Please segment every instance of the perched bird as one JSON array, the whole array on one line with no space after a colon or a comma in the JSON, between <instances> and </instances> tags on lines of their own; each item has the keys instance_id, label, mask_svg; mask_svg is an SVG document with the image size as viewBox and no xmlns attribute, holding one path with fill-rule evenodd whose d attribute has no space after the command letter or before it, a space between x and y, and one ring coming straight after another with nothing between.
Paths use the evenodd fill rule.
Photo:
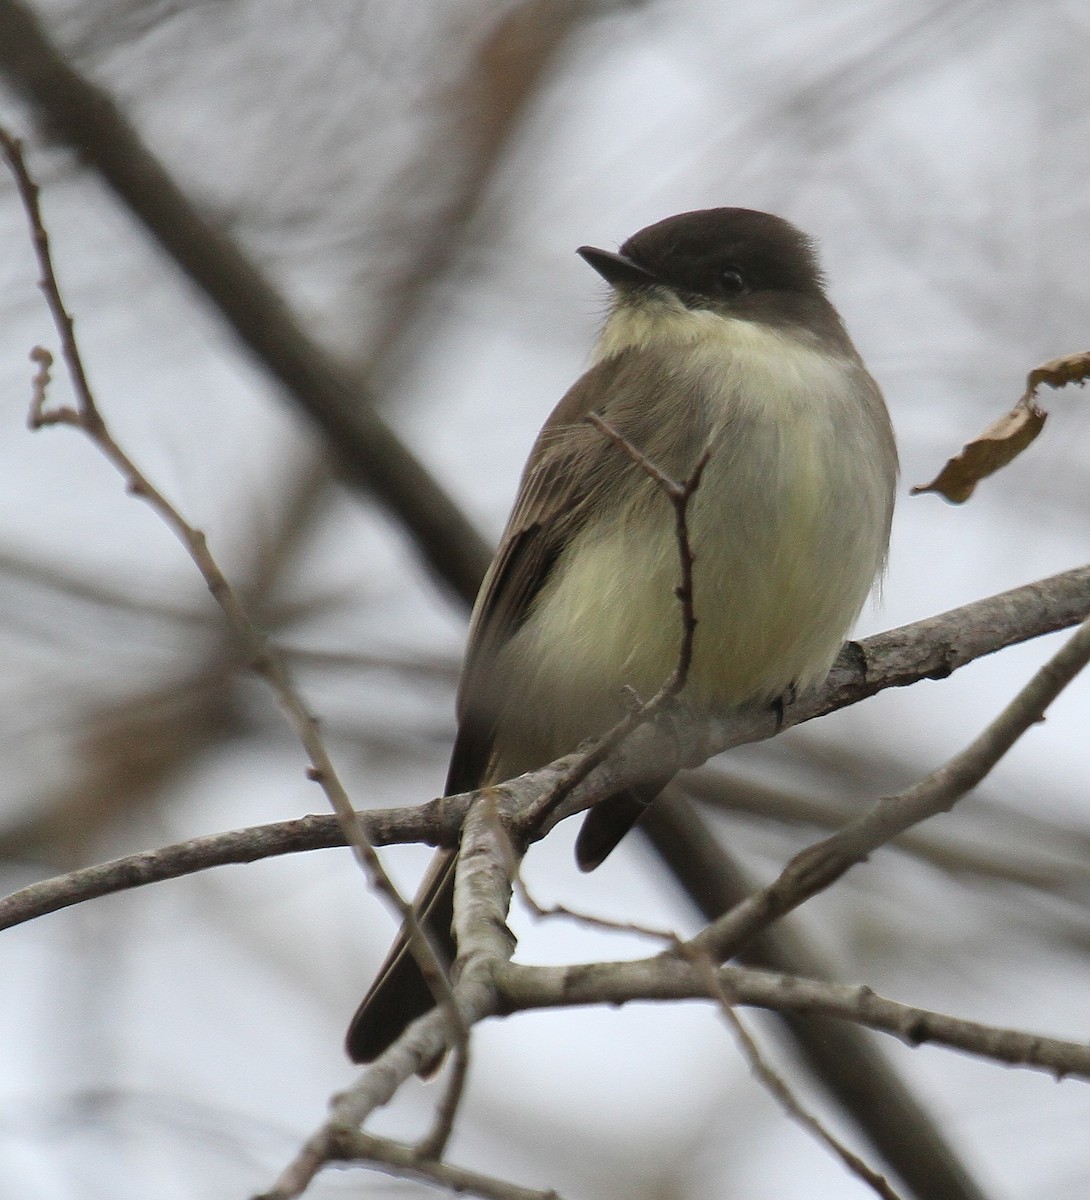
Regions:
<instances>
[{"instance_id":1,"label":"perched bird","mask_svg":"<svg viewBox=\"0 0 1090 1200\"><path fill-rule=\"evenodd\" d=\"M710 457L688 510L696 631L684 699L699 709L718 712L766 702L822 682L885 562L898 466L893 434L884 401L825 292L812 241L784 219L748 209L718 208L669 217L633 235L617 253L583 246L578 252L611 286L611 305L587 371L559 402L533 445L509 521L474 608L458 699L458 729L447 780L447 795L472 790L544 765L611 727L625 711L627 688L648 699L670 677L681 646L679 551L671 503L649 473L585 418L596 411L650 462L678 482L687 479L706 450ZM351 1022L346 1047L353 1061L371 1061L434 1002L401 936ZM602 861L668 780L666 775L603 801L587 814L576 846L580 866L589 870ZM452 960L453 851L440 851L415 903L437 947Z\"/></svg>"}]
</instances>

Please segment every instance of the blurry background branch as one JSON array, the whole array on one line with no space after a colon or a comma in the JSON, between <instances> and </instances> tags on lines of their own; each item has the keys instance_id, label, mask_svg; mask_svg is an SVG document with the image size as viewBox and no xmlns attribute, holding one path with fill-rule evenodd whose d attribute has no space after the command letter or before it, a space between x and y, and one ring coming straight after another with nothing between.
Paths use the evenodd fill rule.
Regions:
<instances>
[{"instance_id":1,"label":"blurry background branch","mask_svg":"<svg viewBox=\"0 0 1090 1200\"><path fill-rule=\"evenodd\" d=\"M979 656L1064 627L1090 615L1090 568L1081 568L854 644L842 659L835 678L805 703L822 714L871 696L886 686L904 686L930 678L936 650L959 644L958 655L944 654L950 672ZM104 895L223 865L254 862L267 857L346 845L332 817L305 818L212 835L90 867L32 885L0 900L0 929ZM825 806L749 784L743 786L707 769L683 774L673 788L667 807L682 806L684 792L710 806L755 809L764 816L824 827L850 824L849 809ZM407 809L360 812L369 840L378 846L418 841L431 846L454 846L475 793L440 798ZM1074 868L1052 862L1007 864L972 849L955 850L915 832L900 832L894 842L943 867L1055 891L1086 881ZM538 811L540 796L568 774L562 765L526 775L524 780L487 789L504 804L504 818L525 833L533 833L526 820ZM638 744L634 752L623 747L616 756L624 765L593 777L572 792L564 811L582 811L616 787L617 776L639 776L655 753ZM683 850L696 840L712 841L705 832L680 835ZM859 654L868 664L863 672L854 661ZM686 881L687 871L682 861L677 877ZM672 721L666 741L679 730ZM723 729L729 736L732 722L723 720ZM767 724L763 714L757 720L757 729ZM773 713L767 720L777 723L782 717ZM664 857L676 853L663 844ZM696 741L712 739L697 732Z\"/></svg>"},{"instance_id":2,"label":"blurry background branch","mask_svg":"<svg viewBox=\"0 0 1090 1200\"><path fill-rule=\"evenodd\" d=\"M1031 362L1082 344L1088 270L1083 165L1067 148L1085 142L1088 106L1076 102L1088 32L1079 13L1058 2L1026 12L965 1L838 12L801 0L735 13L696 0L612 8L469 1L392 11L378 4L87 0L33 9L54 49L22 63L32 76L60 60L113 106L211 226L257 264L293 323L350 380L365 379L402 445L418 446L440 488L497 528L534 428L578 370L592 319L586 282L568 287L560 256L580 241L616 241L668 211L734 202L783 212L820 237L841 308L894 406L909 479L917 479L991 415ZM60 1110L97 1146L131 1121L158 1149L127 1173L143 1195L186 1154L185 1179L242 1194L285 1158L282 1144L248 1165L268 1130L241 1126L238 1111L303 1130L338 1079L340 1026L388 938L332 856L298 856L255 872L221 873L84 909L8 935L13 1001L5 1086L51 1097L0 1149L0 1178L21 1193L26 1154L67 1161L48 1135ZM77 458L21 439L31 277L12 253L5 261L3 394L11 397L2 530L5 891L35 877L27 858L64 866L301 811L269 712L230 660L204 596L159 561L156 535L104 497ZM264 625L294 646L293 660L358 795L408 805L434 789L447 748L460 623L442 610L386 527L318 481L300 537L259 571L322 449L310 459L208 317L66 154L44 160L74 304L111 404L215 532L237 543L229 568ZM1082 889L1088 840L1081 790L1085 691L1076 688L986 789L877 870L858 872L822 900L801 941L832 978L858 978L944 1008L1079 1033L1090 931ZM485 1027L464 1132L524 1165L503 1174L599 1195L742 1193L844 1194L845 1180L766 1118L688 1010L656 1019L630 1009L605 1028L581 1017L535 1018L526 1040ZM965 670L941 687L918 686L731 755L738 778L761 778L770 811L735 795L663 843L694 898L729 883L723 841L755 880L770 877L820 816L905 784L945 756L1048 650L1029 646ZM900 624L1079 561L1088 487L1079 414L1057 411L1030 455L958 513L926 500L901 506L883 625ZM956 1156L996 1190L1082 1199L1086 1117L1068 1091L975 1075L892 1049L899 1071L927 1093ZM881 1075L881 1066L842 1050L820 1021L804 1021L822 1072L909 1165L950 1164L912 1133ZM528 866L623 918L669 902L629 850L601 878L572 879L563 828L532 851ZM199 1044L235 1081L204 1079L194 1094L224 1096L226 1109L203 1119L150 1101L140 1088L192 1090ZM92 164L81 127L65 129L18 84L11 106ZM580 954L578 932L557 946L515 914L525 956ZM470 594L482 561L435 536ZM639 1104L654 1071L671 1084L672 1106ZM551 1086L528 1091L512 1113L510 1080L522 1069ZM82 1080L130 1101L79 1107ZM246 1165L229 1186L224 1131ZM632 1099L623 1129L603 1081ZM564 1163L540 1161L543 1144L567 1146ZM0 37L0 59L30 44ZM767 793L806 801L778 810ZM280 1084L292 1071L294 1111Z\"/></svg>"},{"instance_id":3,"label":"blurry background branch","mask_svg":"<svg viewBox=\"0 0 1090 1200\"><path fill-rule=\"evenodd\" d=\"M84 79L48 43L30 12L13 0L0 0L0 44L13 48L6 66L10 77L38 106L51 130L73 143L186 271L209 294L237 334L317 420L341 460L362 474L371 490L404 520L431 566L467 601L474 594L486 561L482 543L420 465L365 402L363 378L350 379L305 336L273 289L230 238L198 214L105 94ZM450 204L448 216L466 222L472 214L511 125L562 39L565 21L573 20L581 6L568 3L565 19L534 2L510 15L488 40L471 77L480 83L471 111L488 116L476 138L478 171L466 173L468 184ZM408 323L422 286L450 256L450 225L444 239L433 237L405 282L382 335L388 340ZM673 858L682 862L687 855L682 845Z\"/></svg>"},{"instance_id":4,"label":"blurry background branch","mask_svg":"<svg viewBox=\"0 0 1090 1200\"><path fill-rule=\"evenodd\" d=\"M469 604L472 600L489 558L488 547L422 465L377 413L363 377L352 375L310 339L264 275L223 229L203 217L149 150L106 92L84 79L48 41L30 10L16 0L0 0L0 52L4 73L35 105L46 128L73 148L96 171L216 307L245 346L317 423L342 467L403 521L431 568Z\"/></svg>"}]
</instances>

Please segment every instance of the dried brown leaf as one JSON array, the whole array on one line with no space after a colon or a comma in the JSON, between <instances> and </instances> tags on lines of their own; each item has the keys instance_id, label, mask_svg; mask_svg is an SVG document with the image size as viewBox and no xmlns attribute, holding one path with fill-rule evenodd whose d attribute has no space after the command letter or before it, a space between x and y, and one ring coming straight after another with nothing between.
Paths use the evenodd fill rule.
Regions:
<instances>
[{"instance_id":1,"label":"dried brown leaf","mask_svg":"<svg viewBox=\"0 0 1090 1200\"><path fill-rule=\"evenodd\" d=\"M1032 370L1027 377L1027 398L1033 397L1042 383L1054 388L1059 388L1076 381L1081 386L1090 376L1090 350L1046 361Z\"/></svg>"},{"instance_id":2,"label":"dried brown leaf","mask_svg":"<svg viewBox=\"0 0 1090 1200\"><path fill-rule=\"evenodd\" d=\"M959 454L950 459L931 483L912 487L911 494L936 492L952 503L962 503L968 499L980 481L1009 463L1035 439L1043 426L1047 414L1034 404L1021 402L1016 407L984 430L978 437L966 444Z\"/></svg>"},{"instance_id":3,"label":"dried brown leaf","mask_svg":"<svg viewBox=\"0 0 1090 1200\"><path fill-rule=\"evenodd\" d=\"M969 498L980 481L1008 464L1034 441L1043 427L1047 414L1035 401L1037 390L1043 383L1056 389L1071 383L1083 384L1090 375L1090 350L1050 360L1034 368L1027 376L1025 393L1013 409L988 427L945 464L941 471L930 483L913 487L910 492L914 495L929 492L938 493L952 503L963 503Z\"/></svg>"}]
</instances>

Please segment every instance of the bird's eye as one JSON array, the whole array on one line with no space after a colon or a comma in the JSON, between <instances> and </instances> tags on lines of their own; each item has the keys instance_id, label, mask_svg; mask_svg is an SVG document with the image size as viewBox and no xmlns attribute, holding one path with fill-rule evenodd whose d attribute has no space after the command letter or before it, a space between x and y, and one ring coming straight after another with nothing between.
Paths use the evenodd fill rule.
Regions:
<instances>
[{"instance_id":1,"label":"bird's eye","mask_svg":"<svg viewBox=\"0 0 1090 1200\"><path fill-rule=\"evenodd\" d=\"M742 272L736 267L724 267L719 273L718 279L720 292L726 297L731 298L742 295L749 290L749 286Z\"/></svg>"}]
</instances>

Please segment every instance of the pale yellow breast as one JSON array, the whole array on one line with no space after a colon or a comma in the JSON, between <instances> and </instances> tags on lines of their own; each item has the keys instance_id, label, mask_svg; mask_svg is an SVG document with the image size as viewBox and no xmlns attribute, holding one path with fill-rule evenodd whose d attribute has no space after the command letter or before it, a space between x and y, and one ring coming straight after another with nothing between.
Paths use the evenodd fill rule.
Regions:
<instances>
[{"instance_id":1,"label":"pale yellow breast","mask_svg":"<svg viewBox=\"0 0 1090 1200\"><path fill-rule=\"evenodd\" d=\"M807 343L758 325L709 315L705 335L678 354L677 377L710 408L711 458L689 513L697 622L689 695L715 709L771 699L794 684L805 688L823 679L884 562L891 482L880 466L872 425L853 419L855 363L826 354ZM619 506L581 533L557 566L530 619L508 649L520 680L520 693L541 726L546 748L562 752L613 719L625 684L647 699L665 681L676 663L683 629L675 590L682 574L671 507L664 496L660 505ZM630 324L613 334L614 344L641 332ZM693 327L680 320L677 338Z\"/></svg>"}]
</instances>

